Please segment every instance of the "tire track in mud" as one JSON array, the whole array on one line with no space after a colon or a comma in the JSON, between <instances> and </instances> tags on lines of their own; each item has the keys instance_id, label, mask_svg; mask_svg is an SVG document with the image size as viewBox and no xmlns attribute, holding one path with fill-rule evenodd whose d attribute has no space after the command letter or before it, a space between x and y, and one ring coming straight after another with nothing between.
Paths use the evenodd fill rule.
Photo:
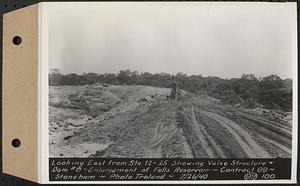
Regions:
<instances>
[{"instance_id":1,"label":"tire track in mud","mask_svg":"<svg viewBox=\"0 0 300 186\"><path fill-rule=\"evenodd\" d=\"M227 129L233 136L236 140L237 144L238 143L249 158L257 158L262 157L267 158L272 156L264 149L259 145L256 142L250 135L250 134L241 127L232 121L218 114L210 112L205 111L201 111L199 112L213 119L219 123Z\"/></svg>"},{"instance_id":2,"label":"tire track in mud","mask_svg":"<svg viewBox=\"0 0 300 186\"><path fill-rule=\"evenodd\" d=\"M273 140L262 136L263 135L258 135L259 137L260 138L264 140L266 142L276 147L277 148L278 148L286 153L290 156L291 156L292 151L290 150L292 149L290 149L285 146L280 144Z\"/></svg>"},{"instance_id":3,"label":"tire track in mud","mask_svg":"<svg viewBox=\"0 0 300 186\"><path fill-rule=\"evenodd\" d=\"M292 134L292 128L288 126L281 124L280 124L266 120L262 118L246 114L240 112L236 113L236 114L245 118L248 119L261 123L262 123L266 126L263 127L266 127L272 130L272 131L279 132L290 138L291 138Z\"/></svg>"},{"instance_id":4,"label":"tire track in mud","mask_svg":"<svg viewBox=\"0 0 300 186\"><path fill-rule=\"evenodd\" d=\"M178 128L174 125L170 127L168 124L163 121L166 117L166 116L164 113L163 116L155 127L153 136L150 140L146 146L145 152L144 154L144 158L161 158L161 147L164 142L171 138L174 134L178 132ZM175 122L175 118L172 118L174 122Z\"/></svg>"},{"instance_id":5,"label":"tire track in mud","mask_svg":"<svg viewBox=\"0 0 300 186\"><path fill-rule=\"evenodd\" d=\"M186 109L183 108L184 112L181 112L182 115L189 121L191 121L192 128L193 128L197 137L200 141L203 146L205 151L209 158L216 158L214 157L226 158L225 154L222 151L219 147L215 142L212 137L208 134L204 128L201 123L199 123L196 117L195 109L192 105L191 110L192 108L192 112L189 113Z\"/></svg>"},{"instance_id":6,"label":"tire track in mud","mask_svg":"<svg viewBox=\"0 0 300 186\"><path fill-rule=\"evenodd\" d=\"M292 136L285 132L280 129L282 128L274 128L273 124L279 125L280 126L284 126L292 130L292 126L286 125L282 123L276 123L274 122L258 116L252 116L257 119L251 119L252 115L248 114L246 115L249 117L244 117L238 114L239 112L235 112L231 114L227 112L222 112L217 110L217 113L239 124L248 131L251 136L257 140L261 146L262 146L270 153L275 155L275 158L279 156L273 153L275 152L272 147L274 147L278 150L277 146L280 146L290 150L291 152ZM271 140L274 144L278 144L277 145L272 145L272 143L266 142L268 141L264 139L268 139Z\"/></svg>"},{"instance_id":7,"label":"tire track in mud","mask_svg":"<svg viewBox=\"0 0 300 186\"><path fill-rule=\"evenodd\" d=\"M291 157L292 143L292 136L286 133L280 129L274 128L271 123L269 124L263 123L269 121L263 118L262 120L264 121L251 119L247 117L242 117L241 115L235 114L232 118L229 116L233 121L242 125L242 127L246 129L256 141L270 153L272 157ZM277 125L285 125L283 124L277 123L279 124ZM261 118L256 116L255 116L257 118Z\"/></svg>"}]
</instances>

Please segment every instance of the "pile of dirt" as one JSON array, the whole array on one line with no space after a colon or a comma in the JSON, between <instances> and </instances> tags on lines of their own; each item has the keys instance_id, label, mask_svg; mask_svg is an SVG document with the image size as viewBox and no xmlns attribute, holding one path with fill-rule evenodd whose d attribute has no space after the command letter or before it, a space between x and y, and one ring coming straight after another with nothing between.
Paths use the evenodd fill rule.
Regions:
<instances>
[{"instance_id":1,"label":"pile of dirt","mask_svg":"<svg viewBox=\"0 0 300 186\"><path fill-rule=\"evenodd\" d=\"M55 147L51 149L50 150L50 156L53 157L79 157L86 158L91 157L97 153L100 152L105 151L108 147L109 146L105 144L91 143L79 143L81 144L73 145L66 145L59 147Z\"/></svg>"},{"instance_id":2,"label":"pile of dirt","mask_svg":"<svg viewBox=\"0 0 300 186\"><path fill-rule=\"evenodd\" d=\"M292 125L292 112L286 112L282 110L271 110L263 108L256 108L252 109L243 109L241 110L264 118L268 120L284 124Z\"/></svg>"},{"instance_id":3,"label":"pile of dirt","mask_svg":"<svg viewBox=\"0 0 300 186\"><path fill-rule=\"evenodd\" d=\"M76 95L71 95L67 98L61 101L56 105L53 105L53 106L65 108L78 109L83 110L88 108L88 103L83 97L79 97L81 96L74 94Z\"/></svg>"}]
</instances>

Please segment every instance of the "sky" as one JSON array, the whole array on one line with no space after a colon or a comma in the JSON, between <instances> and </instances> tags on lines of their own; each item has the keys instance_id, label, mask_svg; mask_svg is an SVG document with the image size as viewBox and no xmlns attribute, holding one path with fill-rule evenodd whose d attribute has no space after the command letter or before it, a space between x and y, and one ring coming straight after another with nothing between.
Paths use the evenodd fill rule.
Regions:
<instances>
[{"instance_id":1,"label":"sky","mask_svg":"<svg viewBox=\"0 0 300 186\"><path fill-rule=\"evenodd\" d=\"M49 68L58 68L64 73L86 73L90 72L103 73L114 73L126 69L136 70L140 72L163 73L175 74L181 72L191 75L216 76L223 78L230 78L239 77L244 73L253 73L258 77L276 74L283 78L291 78L293 71L293 63L296 63L296 3L216 3L170 3L164 2L152 3L148 2L138 3L90 3L76 3L47 3L49 35Z\"/></svg>"}]
</instances>

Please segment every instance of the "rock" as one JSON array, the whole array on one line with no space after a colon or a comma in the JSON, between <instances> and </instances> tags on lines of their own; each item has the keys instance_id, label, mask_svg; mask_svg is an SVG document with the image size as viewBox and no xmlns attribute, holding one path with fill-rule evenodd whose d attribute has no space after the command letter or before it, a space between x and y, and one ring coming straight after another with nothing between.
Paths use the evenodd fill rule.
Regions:
<instances>
[{"instance_id":1,"label":"rock","mask_svg":"<svg viewBox=\"0 0 300 186\"><path fill-rule=\"evenodd\" d=\"M292 125L292 115L288 115L282 119L287 122L288 122L289 125Z\"/></svg>"},{"instance_id":2,"label":"rock","mask_svg":"<svg viewBox=\"0 0 300 186\"><path fill-rule=\"evenodd\" d=\"M267 114L271 112L267 109L259 108L255 108L253 109L249 109L249 111L253 112L260 115Z\"/></svg>"},{"instance_id":3,"label":"rock","mask_svg":"<svg viewBox=\"0 0 300 186\"><path fill-rule=\"evenodd\" d=\"M69 127L65 127L64 130L66 131L70 131L72 129Z\"/></svg>"},{"instance_id":4,"label":"rock","mask_svg":"<svg viewBox=\"0 0 300 186\"><path fill-rule=\"evenodd\" d=\"M83 125L87 122L88 118L78 119L74 120L76 119L70 119L70 118L66 120L65 123L69 125L78 126L79 126Z\"/></svg>"},{"instance_id":5,"label":"rock","mask_svg":"<svg viewBox=\"0 0 300 186\"><path fill-rule=\"evenodd\" d=\"M61 134L64 140L70 139L70 138L74 136L74 132L68 132L70 131L66 132L62 132Z\"/></svg>"},{"instance_id":6,"label":"rock","mask_svg":"<svg viewBox=\"0 0 300 186\"><path fill-rule=\"evenodd\" d=\"M57 156L71 157L82 158L86 158L99 152L101 153L102 152L106 150L109 146L109 144L104 144L92 143L88 142L86 143L82 143L75 146L67 145L66 146L55 149L52 149L51 153L54 157Z\"/></svg>"},{"instance_id":7,"label":"rock","mask_svg":"<svg viewBox=\"0 0 300 186\"><path fill-rule=\"evenodd\" d=\"M73 133L76 128L76 126L69 125L67 128L68 131L73 131Z\"/></svg>"},{"instance_id":8,"label":"rock","mask_svg":"<svg viewBox=\"0 0 300 186\"><path fill-rule=\"evenodd\" d=\"M49 140L49 144L54 144L54 140L50 138Z\"/></svg>"},{"instance_id":9,"label":"rock","mask_svg":"<svg viewBox=\"0 0 300 186\"><path fill-rule=\"evenodd\" d=\"M102 108L101 111L106 112L107 112L111 109L108 107L106 108Z\"/></svg>"},{"instance_id":10,"label":"rock","mask_svg":"<svg viewBox=\"0 0 300 186\"><path fill-rule=\"evenodd\" d=\"M141 98L136 102L140 103L144 102L148 102L149 101L145 98Z\"/></svg>"},{"instance_id":11,"label":"rock","mask_svg":"<svg viewBox=\"0 0 300 186\"><path fill-rule=\"evenodd\" d=\"M52 106L59 106L60 102L60 99L58 98L49 98L49 105Z\"/></svg>"},{"instance_id":12,"label":"rock","mask_svg":"<svg viewBox=\"0 0 300 186\"><path fill-rule=\"evenodd\" d=\"M90 116L95 117L99 116L100 114L104 112L108 112L111 108L107 105L102 103L97 103L95 104L90 107L89 108L87 112Z\"/></svg>"}]
</instances>

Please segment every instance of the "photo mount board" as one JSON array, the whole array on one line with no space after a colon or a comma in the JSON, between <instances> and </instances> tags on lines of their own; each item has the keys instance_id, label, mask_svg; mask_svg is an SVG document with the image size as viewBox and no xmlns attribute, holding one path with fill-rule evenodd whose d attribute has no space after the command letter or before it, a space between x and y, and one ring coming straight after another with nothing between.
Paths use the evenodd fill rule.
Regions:
<instances>
[{"instance_id":1,"label":"photo mount board","mask_svg":"<svg viewBox=\"0 0 300 186\"><path fill-rule=\"evenodd\" d=\"M32 6L20 9L3 15L3 67L2 112L3 116L2 125L2 137L3 159L3 172L32 181L38 182L38 94L38 5L32 5ZM22 37L22 43L18 45L13 44L13 38L17 36ZM12 146L12 140L19 139L22 144L16 148Z\"/></svg>"},{"instance_id":2,"label":"photo mount board","mask_svg":"<svg viewBox=\"0 0 300 186\"><path fill-rule=\"evenodd\" d=\"M39 94L46 89L40 90L42 75L40 74L41 66L40 62L46 57L43 52L49 48L44 47L49 43L41 43L44 37L48 37L44 20L46 13L42 6L48 3L39 3L39 4L15 11L4 15L4 30L3 53L3 172L9 174L33 181L43 183L49 183L47 176L43 177L41 174L42 169L49 166L43 163L47 157L43 156L41 152L48 140L43 138L43 133L41 130L41 103L39 99ZM15 36L20 36L23 42L19 45L14 45L12 41ZM20 147L16 148L12 146L12 139L20 139L21 143ZM286 180L280 180L276 183L286 183ZM98 181L95 183L109 183L111 182ZM200 180L194 183L200 183L204 180ZM295 141L295 135L292 140ZM292 172L295 174L295 168ZM235 183L226 181L226 183ZM252 183L250 181L246 182L244 183ZM259 181L255 183L264 183ZM294 144L293 149L296 149ZM122 181L117 182L122 184ZM127 181L129 184L131 181ZM56 182L50 182L55 184Z\"/></svg>"}]
</instances>

